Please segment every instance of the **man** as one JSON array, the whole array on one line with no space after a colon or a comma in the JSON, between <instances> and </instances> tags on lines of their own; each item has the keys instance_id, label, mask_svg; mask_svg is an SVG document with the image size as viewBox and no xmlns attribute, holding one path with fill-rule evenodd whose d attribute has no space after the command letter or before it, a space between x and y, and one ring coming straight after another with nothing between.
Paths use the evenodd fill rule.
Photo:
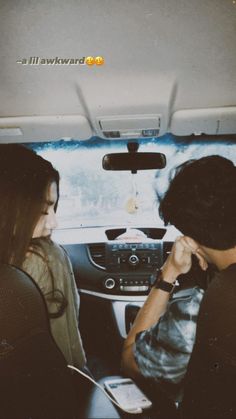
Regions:
<instances>
[{"instance_id":1,"label":"man","mask_svg":"<svg viewBox=\"0 0 236 419\"><path fill-rule=\"evenodd\" d=\"M157 359L154 355L160 353L158 345L152 350L153 343L159 342L160 346L170 357L163 357L165 363L160 368L161 373L154 378L162 385L168 384L170 366L174 365L173 359L178 356L179 346L176 342L176 334L166 344L163 326L163 319L168 316L170 304L169 300L171 291L179 275L186 273L191 269L192 255L196 256L202 270L206 270L209 263L214 264L219 272L213 279L202 300L198 322L196 342L189 366L185 384L185 392L183 404L183 415L187 418L224 418L233 417L236 413L233 393L236 387L236 244L236 169L232 162L219 156L210 156L186 163L179 168L160 206L160 213L166 224L171 223L184 234L175 241L172 251L157 277L156 282L137 318L124 346L123 361L124 368L129 375L137 377L141 374L146 375L151 357L154 365ZM184 375L179 380L177 372L182 366L175 362L174 373L175 384L180 383ZM185 371L188 364L185 358ZM178 313L173 311L171 317ZM145 343L149 350L145 351ZM197 309L193 314L197 316Z\"/></svg>"}]
</instances>

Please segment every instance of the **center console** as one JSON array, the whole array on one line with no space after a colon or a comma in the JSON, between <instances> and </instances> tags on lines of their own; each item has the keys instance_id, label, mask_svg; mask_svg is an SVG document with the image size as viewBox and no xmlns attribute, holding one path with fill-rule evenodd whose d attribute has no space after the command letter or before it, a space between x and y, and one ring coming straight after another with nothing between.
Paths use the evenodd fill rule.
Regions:
<instances>
[{"instance_id":1,"label":"center console","mask_svg":"<svg viewBox=\"0 0 236 419\"><path fill-rule=\"evenodd\" d=\"M142 293L148 291L150 286L150 278L153 272L158 268L162 266L163 260L163 246L162 242L155 242L138 243L107 243L105 249L106 270L113 274L104 278L104 287L108 290L115 290L121 293L134 292Z\"/></svg>"}]
</instances>

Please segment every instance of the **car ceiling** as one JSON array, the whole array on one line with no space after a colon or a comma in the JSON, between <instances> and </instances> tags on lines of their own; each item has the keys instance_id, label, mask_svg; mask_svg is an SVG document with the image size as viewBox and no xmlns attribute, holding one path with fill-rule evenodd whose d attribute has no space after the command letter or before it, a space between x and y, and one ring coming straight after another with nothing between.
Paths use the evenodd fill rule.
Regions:
<instances>
[{"instance_id":1,"label":"car ceiling","mask_svg":"<svg viewBox=\"0 0 236 419\"><path fill-rule=\"evenodd\" d=\"M235 86L236 62L235 46L236 40L236 2L231 0L70 0L33 1L29 0L0 0L0 38L1 42L0 93L0 141L25 141L65 137L86 139L94 135L104 136L101 127L104 120L112 131L121 128L134 130L138 126L151 126L156 117L160 117L159 135L171 132L177 135L204 134L236 134L236 90ZM31 57L50 58L80 58L88 56L102 56L105 60L104 66L56 65L21 65L17 60Z\"/></svg>"}]
</instances>

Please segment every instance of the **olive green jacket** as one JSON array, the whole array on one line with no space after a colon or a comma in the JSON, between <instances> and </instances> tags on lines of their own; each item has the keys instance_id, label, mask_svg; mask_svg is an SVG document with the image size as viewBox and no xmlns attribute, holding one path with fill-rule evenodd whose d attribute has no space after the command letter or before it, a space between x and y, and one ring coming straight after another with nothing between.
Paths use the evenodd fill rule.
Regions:
<instances>
[{"instance_id":1,"label":"olive green jacket","mask_svg":"<svg viewBox=\"0 0 236 419\"><path fill-rule=\"evenodd\" d=\"M50 299L52 288L52 276L54 281L54 289L60 290L64 295L68 303L63 314L59 317L50 319L51 332L58 346L64 355L68 364L81 368L85 365L86 359L80 334L78 327L79 307L79 297L71 264L68 256L63 248L48 238L42 238L36 240L37 246L37 254L28 251L27 256L23 265L23 269L29 274L38 285L44 296L49 313L54 313L58 311L58 303L51 301Z\"/></svg>"}]
</instances>

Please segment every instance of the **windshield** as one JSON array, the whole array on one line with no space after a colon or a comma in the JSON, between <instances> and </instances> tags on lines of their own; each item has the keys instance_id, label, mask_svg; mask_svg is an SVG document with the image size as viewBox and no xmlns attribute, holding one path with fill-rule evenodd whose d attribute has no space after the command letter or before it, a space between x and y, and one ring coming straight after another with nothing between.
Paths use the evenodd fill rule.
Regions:
<instances>
[{"instance_id":1,"label":"windshield","mask_svg":"<svg viewBox=\"0 0 236 419\"><path fill-rule=\"evenodd\" d=\"M106 153L127 151L126 143L118 141L107 141L95 137L88 141L64 141L45 143L36 143L28 145L45 158L51 161L60 174L61 178L60 187L60 197L58 209L58 228L69 228L94 226L123 225L164 225L158 214L159 200L168 187L169 177L173 169L180 164L190 159L214 154L218 154L228 158L236 163L236 144L235 137L225 140L221 138L209 139L198 137L190 142L189 139L177 139L170 135L148 141L140 141L139 151L145 152L149 151L162 153L166 155L167 164L164 169L140 171L135 175L127 171L105 171L102 167L102 158Z\"/></svg>"}]
</instances>

